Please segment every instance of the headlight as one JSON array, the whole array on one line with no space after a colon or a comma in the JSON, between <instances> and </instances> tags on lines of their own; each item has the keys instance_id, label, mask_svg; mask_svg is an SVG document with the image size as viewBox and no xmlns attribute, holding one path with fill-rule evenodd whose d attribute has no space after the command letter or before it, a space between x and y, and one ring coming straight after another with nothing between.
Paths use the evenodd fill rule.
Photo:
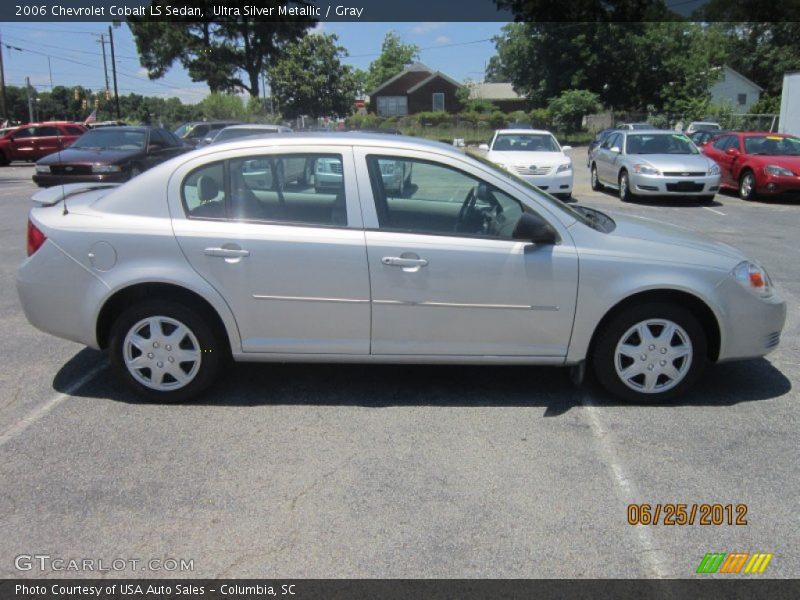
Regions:
<instances>
[{"instance_id":1,"label":"headlight","mask_svg":"<svg viewBox=\"0 0 800 600\"><path fill-rule=\"evenodd\" d=\"M721 171L719 165L715 163L708 170L708 175L720 175Z\"/></svg>"},{"instance_id":2,"label":"headlight","mask_svg":"<svg viewBox=\"0 0 800 600\"><path fill-rule=\"evenodd\" d=\"M121 167L116 165L92 165L92 173L110 173L121 172Z\"/></svg>"},{"instance_id":3,"label":"headlight","mask_svg":"<svg viewBox=\"0 0 800 600\"><path fill-rule=\"evenodd\" d=\"M743 261L733 269L732 274L737 281L744 287L761 298L768 298L772 296L774 291L771 280L767 272L761 265L748 261Z\"/></svg>"},{"instance_id":4,"label":"headlight","mask_svg":"<svg viewBox=\"0 0 800 600\"><path fill-rule=\"evenodd\" d=\"M661 172L657 169L651 166L642 164L634 164L634 171L637 173L647 175L661 175Z\"/></svg>"},{"instance_id":5,"label":"headlight","mask_svg":"<svg viewBox=\"0 0 800 600\"><path fill-rule=\"evenodd\" d=\"M50 173L51 171L50 166L42 165L36 165L35 170L36 168L36 173Z\"/></svg>"},{"instance_id":6,"label":"headlight","mask_svg":"<svg viewBox=\"0 0 800 600\"><path fill-rule=\"evenodd\" d=\"M777 165L768 165L764 167L764 172L769 175L788 176L794 176L794 173L788 169Z\"/></svg>"},{"instance_id":7,"label":"headlight","mask_svg":"<svg viewBox=\"0 0 800 600\"><path fill-rule=\"evenodd\" d=\"M557 171L557 173L568 171L572 169L572 164L570 163L566 163L558 166Z\"/></svg>"}]
</instances>

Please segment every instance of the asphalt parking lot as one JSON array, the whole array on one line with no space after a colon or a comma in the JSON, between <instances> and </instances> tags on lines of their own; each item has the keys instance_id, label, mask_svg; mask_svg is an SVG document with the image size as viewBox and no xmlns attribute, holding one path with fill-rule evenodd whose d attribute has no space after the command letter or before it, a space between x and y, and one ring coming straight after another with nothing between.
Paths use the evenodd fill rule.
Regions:
<instances>
[{"instance_id":1,"label":"asphalt parking lot","mask_svg":"<svg viewBox=\"0 0 800 600\"><path fill-rule=\"evenodd\" d=\"M618 210L680 224L740 247L765 264L790 307L781 347L766 359L714 366L694 391L675 404L634 406L613 401L594 384L573 387L565 369L527 367L300 365L237 365L202 402L178 406L146 404L116 383L103 355L35 331L24 318L14 286L14 270L25 254L25 222L33 187L29 164L0 168L0 355L0 577L56 576L328 577L672 577L691 577L707 552L769 552L775 555L762 577L796 577L800 571L797 387L800 383L800 263L797 248L800 200L747 203L723 193L712 206L692 201L654 200L622 205L615 195L590 191L584 148L577 148L575 199L600 210ZM747 525L628 526L629 503L747 504ZM69 559L192 559L194 571L59 572L15 569L15 557L36 554Z\"/></svg>"}]
</instances>

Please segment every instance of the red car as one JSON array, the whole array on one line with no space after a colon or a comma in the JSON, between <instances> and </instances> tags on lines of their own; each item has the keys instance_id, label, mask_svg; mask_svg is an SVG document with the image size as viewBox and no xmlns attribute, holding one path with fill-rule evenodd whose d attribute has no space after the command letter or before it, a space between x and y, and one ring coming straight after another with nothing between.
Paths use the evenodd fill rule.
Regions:
<instances>
[{"instance_id":1,"label":"red car","mask_svg":"<svg viewBox=\"0 0 800 600\"><path fill-rule=\"evenodd\" d=\"M786 134L747 132L734 132L718 136L702 147L702 152L719 164L721 171L721 187L738 190L740 198L751 201L761 195L800 194L800 138Z\"/></svg>"},{"instance_id":2,"label":"red car","mask_svg":"<svg viewBox=\"0 0 800 600\"><path fill-rule=\"evenodd\" d=\"M13 161L35 161L70 145L88 129L80 123L64 122L43 122L41 123L30 123L8 130L0 139L0 165L6 165Z\"/></svg>"}]
</instances>

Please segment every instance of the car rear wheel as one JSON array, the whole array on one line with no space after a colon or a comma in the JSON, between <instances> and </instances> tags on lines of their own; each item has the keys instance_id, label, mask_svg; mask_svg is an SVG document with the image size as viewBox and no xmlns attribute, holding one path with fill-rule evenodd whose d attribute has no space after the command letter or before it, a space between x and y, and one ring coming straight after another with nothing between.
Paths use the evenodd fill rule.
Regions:
<instances>
[{"instance_id":1,"label":"car rear wheel","mask_svg":"<svg viewBox=\"0 0 800 600\"><path fill-rule=\"evenodd\" d=\"M740 176L739 187L739 195L741 199L749 201L756 199L756 183L754 174L750 171L746 171Z\"/></svg>"},{"instance_id":2,"label":"car rear wheel","mask_svg":"<svg viewBox=\"0 0 800 600\"><path fill-rule=\"evenodd\" d=\"M591 176L590 174L591 182L591 186L592 190L597 191L602 191L604 187L600 182L599 179L596 165L593 164L591 167Z\"/></svg>"},{"instance_id":3,"label":"car rear wheel","mask_svg":"<svg viewBox=\"0 0 800 600\"><path fill-rule=\"evenodd\" d=\"M619 178L619 196L621 201L626 202L630 202L636 200L636 196L631 190L629 176L626 171L621 171Z\"/></svg>"},{"instance_id":4,"label":"car rear wheel","mask_svg":"<svg viewBox=\"0 0 800 600\"><path fill-rule=\"evenodd\" d=\"M8 165L10 161L8 159L5 154L6 153L0 152L0 166L4 166Z\"/></svg>"},{"instance_id":5,"label":"car rear wheel","mask_svg":"<svg viewBox=\"0 0 800 600\"><path fill-rule=\"evenodd\" d=\"M600 383L612 394L623 399L635 402L656 402L671 399L685 392L698 378L707 364L707 340L703 328L691 312L680 306L653 302L634 307L615 316L598 332L591 359L595 373Z\"/></svg>"},{"instance_id":6,"label":"car rear wheel","mask_svg":"<svg viewBox=\"0 0 800 600\"><path fill-rule=\"evenodd\" d=\"M110 354L111 364L118 375L139 394L152 401L167 402L179 402L192 399L212 385L219 373L223 360L224 346L204 317L192 308L169 301L149 301L135 305L123 312L115 322L111 331Z\"/></svg>"}]
</instances>

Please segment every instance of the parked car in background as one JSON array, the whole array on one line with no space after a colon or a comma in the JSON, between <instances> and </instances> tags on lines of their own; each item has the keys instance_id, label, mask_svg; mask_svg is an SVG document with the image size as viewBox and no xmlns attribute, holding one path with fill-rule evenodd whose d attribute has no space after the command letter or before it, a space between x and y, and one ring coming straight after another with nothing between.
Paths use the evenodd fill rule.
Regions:
<instances>
[{"instance_id":1,"label":"parked car in background","mask_svg":"<svg viewBox=\"0 0 800 600\"><path fill-rule=\"evenodd\" d=\"M715 138L729 132L724 130L698 130L688 135L688 136L698 148L701 148Z\"/></svg>"},{"instance_id":2,"label":"parked car in background","mask_svg":"<svg viewBox=\"0 0 800 600\"><path fill-rule=\"evenodd\" d=\"M630 131L637 130L649 130L658 129L653 125L646 122L637 122L635 123L623 123L618 125L616 129L626 130Z\"/></svg>"},{"instance_id":3,"label":"parked car in background","mask_svg":"<svg viewBox=\"0 0 800 600\"><path fill-rule=\"evenodd\" d=\"M207 134L202 140L198 142L197 147L199 147L211 144L222 129L211 129Z\"/></svg>"},{"instance_id":4,"label":"parked car in background","mask_svg":"<svg viewBox=\"0 0 800 600\"><path fill-rule=\"evenodd\" d=\"M753 200L761 196L773 196L783 194L800 194L800 138L786 134L750 132L733 132L717 137L703 148L704 154L715 161L720 166L722 177L721 185L725 188L738 190L739 196L745 200Z\"/></svg>"},{"instance_id":5,"label":"parked car in background","mask_svg":"<svg viewBox=\"0 0 800 600\"><path fill-rule=\"evenodd\" d=\"M590 166L592 189L597 190L607 187L618 190L621 201L631 201L640 196L693 196L707 202L712 201L720 186L720 168L715 162L703 155L686 135L669 131L634 131L618 131L608 137L595 153Z\"/></svg>"},{"instance_id":6,"label":"parked car in background","mask_svg":"<svg viewBox=\"0 0 800 600\"><path fill-rule=\"evenodd\" d=\"M570 198L573 186L573 174L572 159L564 152L571 150L570 146L561 147L557 140L549 131L524 129L502 129L496 131L490 143L481 145L480 149L486 152L486 158L508 170L541 189L563 198Z\"/></svg>"},{"instance_id":7,"label":"parked car in background","mask_svg":"<svg viewBox=\"0 0 800 600\"><path fill-rule=\"evenodd\" d=\"M189 400L210 387L229 359L272 362L331 362L589 365L610 393L637 402L666 400L688 390L709 363L762 356L777 348L787 309L764 268L733 247L666 223L565 204L491 162L435 143L404 137L328 134L244 138L235 144L206 147L144 173L136 181L111 188L54 187L36 194L28 223L28 257L17 270L17 287L27 319L42 331L98 349L108 349L111 365L121 379L147 398L160 402ZM345 183L336 193L275 189L242 179L249 161L264 160L273 171L286 158L304 161L332 158L342 161ZM385 191L380 167L383 161L414 163L414 192L403 199Z\"/></svg>"},{"instance_id":8,"label":"parked car in background","mask_svg":"<svg viewBox=\"0 0 800 600\"><path fill-rule=\"evenodd\" d=\"M9 129L0 139L0 165L5 165L12 161L35 161L52 153L67 147L88 130L83 124L57 121L59 122L50 122L32 123Z\"/></svg>"},{"instance_id":9,"label":"parked car in background","mask_svg":"<svg viewBox=\"0 0 800 600\"><path fill-rule=\"evenodd\" d=\"M684 132L687 134L691 134L697 131L720 131L723 129L719 123L711 121L697 121L695 122L691 122Z\"/></svg>"},{"instance_id":10,"label":"parked car in background","mask_svg":"<svg viewBox=\"0 0 800 600\"><path fill-rule=\"evenodd\" d=\"M210 143L214 144L227 142L236 139L245 137L267 135L281 133L289 133L293 130L282 125L265 124L238 124L225 127L220 130Z\"/></svg>"},{"instance_id":11,"label":"parked car in background","mask_svg":"<svg viewBox=\"0 0 800 600\"><path fill-rule=\"evenodd\" d=\"M221 121L208 121L192 122L184 123L172 132L179 138L190 145L195 146L199 144L208 134L212 129L222 129L228 126L240 123L240 121L225 120Z\"/></svg>"},{"instance_id":12,"label":"parked car in background","mask_svg":"<svg viewBox=\"0 0 800 600\"><path fill-rule=\"evenodd\" d=\"M108 120L110 121L92 122L85 125L90 129L94 129L106 127L110 127L127 126L128 124L127 122L119 120Z\"/></svg>"},{"instance_id":13,"label":"parked car in background","mask_svg":"<svg viewBox=\"0 0 800 600\"><path fill-rule=\"evenodd\" d=\"M33 181L41 187L78 182L118 182L125 181L156 165L191 149L169 131L160 128L133 126L120 127L106 127L89 131L76 140L70 147L41 159L37 162Z\"/></svg>"},{"instance_id":14,"label":"parked car in background","mask_svg":"<svg viewBox=\"0 0 800 600\"><path fill-rule=\"evenodd\" d=\"M590 166L592 157L595 150L607 139L610 134L619 130L615 128L608 128L602 130L596 134L589 144L587 151L587 167Z\"/></svg>"}]
</instances>

